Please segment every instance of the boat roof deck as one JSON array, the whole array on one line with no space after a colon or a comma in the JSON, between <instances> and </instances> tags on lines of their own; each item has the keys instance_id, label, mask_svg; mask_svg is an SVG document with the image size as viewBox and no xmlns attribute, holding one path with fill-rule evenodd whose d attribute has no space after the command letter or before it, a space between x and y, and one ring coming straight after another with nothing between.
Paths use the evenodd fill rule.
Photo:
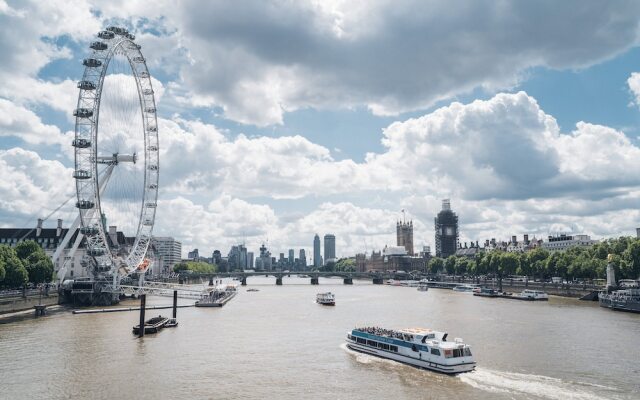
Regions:
<instances>
[{"instance_id":1,"label":"boat roof deck","mask_svg":"<svg viewBox=\"0 0 640 400\"><path fill-rule=\"evenodd\" d=\"M424 336L431 333L435 333L436 332L432 330L427 328L413 327L415 328L407 328L399 329L398 332L416 335L422 335Z\"/></svg>"}]
</instances>

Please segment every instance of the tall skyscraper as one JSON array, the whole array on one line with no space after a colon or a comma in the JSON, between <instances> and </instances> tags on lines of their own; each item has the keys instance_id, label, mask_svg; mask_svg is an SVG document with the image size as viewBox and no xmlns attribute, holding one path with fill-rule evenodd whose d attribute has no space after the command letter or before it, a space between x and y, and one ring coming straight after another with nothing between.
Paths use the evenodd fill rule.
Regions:
<instances>
[{"instance_id":1,"label":"tall skyscraper","mask_svg":"<svg viewBox=\"0 0 640 400\"><path fill-rule=\"evenodd\" d=\"M307 263L306 258L306 253L304 249L300 249L299 252L299 257L300 263L302 270L306 270Z\"/></svg>"},{"instance_id":2,"label":"tall skyscraper","mask_svg":"<svg viewBox=\"0 0 640 400\"><path fill-rule=\"evenodd\" d=\"M288 261L289 265L293 266L295 259L295 254L294 249L289 249L288 254Z\"/></svg>"},{"instance_id":3,"label":"tall skyscraper","mask_svg":"<svg viewBox=\"0 0 640 400\"><path fill-rule=\"evenodd\" d=\"M259 257L255 261L255 266L256 270L263 270L268 271L272 270L273 259L272 259L271 254L267 249L264 242L260 248L260 253Z\"/></svg>"},{"instance_id":4,"label":"tall skyscraper","mask_svg":"<svg viewBox=\"0 0 640 400\"><path fill-rule=\"evenodd\" d=\"M324 263L328 263L331 261L335 261L336 256L336 252L335 237L333 234L326 234L324 237Z\"/></svg>"},{"instance_id":5,"label":"tall skyscraper","mask_svg":"<svg viewBox=\"0 0 640 400\"><path fill-rule=\"evenodd\" d=\"M442 201L442 210L440 211L435 219L435 233L436 255L437 257L446 258L455 254L458 246L458 216L451 210L450 199L446 199Z\"/></svg>"},{"instance_id":6,"label":"tall skyscraper","mask_svg":"<svg viewBox=\"0 0 640 400\"><path fill-rule=\"evenodd\" d=\"M413 236L413 225L411 220L408 224L406 221L397 221L397 246L402 246L406 249L407 254L411 256L414 255Z\"/></svg>"},{"instance_id":7,"label":"tall skyscraper","mask_svg":"<svg viewBox=\"0 0 640 400\"><path fill-rule=\"evenodd\" d=\"M313 246L314 250L313 257L313 263L314 267L321 267L322 265L320 245L320 239L318 234L316 234L314 238Z\"/></svg>"},{"instance_id":8,"label":"tall skyscraper","mask_svg":"<svg viewBox=\"0 0 640 400\"><path fill-rule=\"evenodd\" d=\"M252 252L248 252L247 255L247 268L249 269L253 269L254 265L254 253Z\"/></svg>"}]
</instances>

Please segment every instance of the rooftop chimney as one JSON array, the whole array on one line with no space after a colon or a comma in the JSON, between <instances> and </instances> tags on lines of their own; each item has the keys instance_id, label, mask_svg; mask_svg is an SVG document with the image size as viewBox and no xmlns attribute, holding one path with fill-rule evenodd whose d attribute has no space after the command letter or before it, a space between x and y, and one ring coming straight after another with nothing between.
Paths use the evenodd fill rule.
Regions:
<instances>
[{"instance_id":1,"label":"rooftop chimney","mask_svg":"<svg viewBox=\"0 0 640 400\"><path fill-rule=\"evenodd\" d=\"M38 218L37 222L36 237L38 237L41 235L43 220L44 219Z\"/></svg>"},{"instance_id":2,"label":"rooftop chimney","mask_svg":"<svg viewBox=\"0 0 640 400\"><path fill-rule=\"evenodd\" d=\"M62 219L58 219L57 222L56 237L60 237L62 232Z\"/></svg>"}]
</instances>

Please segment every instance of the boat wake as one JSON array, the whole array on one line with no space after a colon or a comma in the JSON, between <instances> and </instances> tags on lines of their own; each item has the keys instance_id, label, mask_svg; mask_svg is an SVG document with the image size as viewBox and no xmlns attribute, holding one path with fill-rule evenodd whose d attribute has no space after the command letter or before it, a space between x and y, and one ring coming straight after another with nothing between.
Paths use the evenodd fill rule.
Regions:
<instances>
[{"instance_id":1,"label":"boat wake","mask_svg":"<svg viewBox=\"0 0 640 400\"><path fill-rule=\"evenodd\" d=\"M565 381L557 378L530 374L515 373L478 368L475 371L459 375L461 381L478 389L490 392L507 394L516 398L523 398L561 400L567 399L576 400L594 400L606 398L612 399L621 398L615 395L620 392L614 388L589 383Z\"/></svg>"}]
</instances>

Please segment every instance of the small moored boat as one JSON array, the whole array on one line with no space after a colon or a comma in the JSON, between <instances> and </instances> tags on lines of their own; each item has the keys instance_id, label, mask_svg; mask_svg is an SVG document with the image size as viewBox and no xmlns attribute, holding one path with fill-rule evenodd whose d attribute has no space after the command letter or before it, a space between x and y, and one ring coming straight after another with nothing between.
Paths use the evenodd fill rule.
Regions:
<instances>
[{"instance_id":1,"label":"small moored boat","mask_svg":"<svg viewBox=\"0 0 640 400\"><path fill-rule=\"evenodd\" d=\"M164 326L165 328L174 327L178 326L178 322L176 318L170 318Z\"/></svg>"},{"instance_id":2,"label":"small moored boat","mask_svg":"<svg viewBox=\"0 0 640 400\"><path fill-rule=\"evenodd\" d=\"M318 293L316 297L316 302L320 304L325 305L334 306L335 304L335 296L334 294L330 292L325 292L327 293Z\"/></svg>"},{"instance_id":3,"label":"small moored boat","mask_svg":"<svg viewBox=\"0 0 640 400\"><path fill-rule=\"evenodd\" d=\"M166 325L170 318L163 317L159 315L158 317L154 317L144 322L144 334L156 333ZM140 325L135 325L132 330L134 334L140 334Z\"/></svg>"}]
</instances>

